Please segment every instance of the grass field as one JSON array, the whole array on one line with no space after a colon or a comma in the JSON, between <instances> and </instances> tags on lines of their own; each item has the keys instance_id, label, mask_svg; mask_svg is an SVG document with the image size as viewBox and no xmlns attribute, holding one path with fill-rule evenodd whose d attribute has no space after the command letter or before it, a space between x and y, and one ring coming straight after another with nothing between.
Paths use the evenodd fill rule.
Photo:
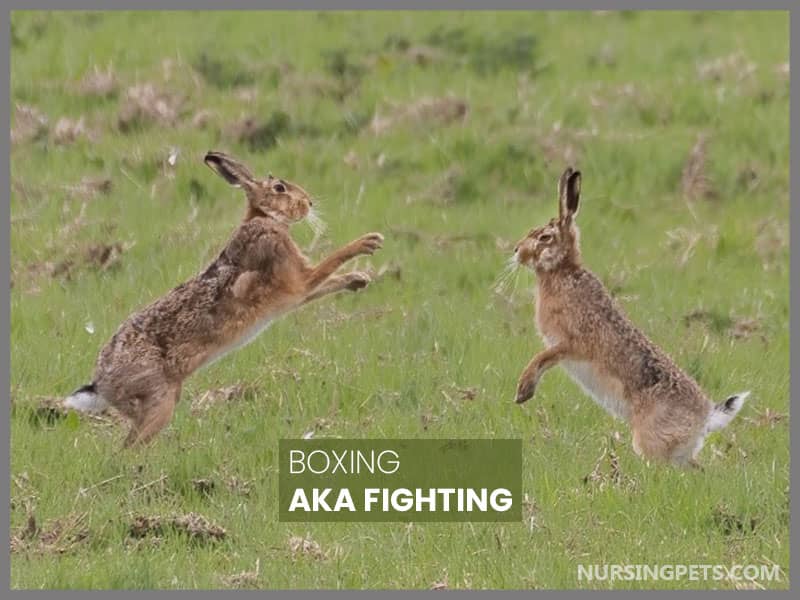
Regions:
<instances>
[{"instance_id":1,"label":"grass field","mask_svg":"<svg viewBox=\"0 0 800 600\"><path fill-rule=\"evenodd\" d=\"M17 13L12 16L11 289L11 585L15 588L360 588L789 587L789 119L788 14L778 13L106 13ZM120 452L125 429L111 419L63 415L51 402L90 380L97 351L126 316L200 270L220 249L244 212L244 199L201 164L206 149L228 150L255 168L299 183L318 197L329 231L317 241L304 223L292 231L313 258L369 230L386 234L384 249L359 265L381 274L364 293L327 299L288 316L253 343L187 380L173 424L146 450ZM710 438L701 456L704 473L645 464L632 453L628 427L606 415L557 368L544 377L533 400L520 408L513 401L517 376L540 345L533 326L532 274L522 273L502 295L492 291L517 238L556 214L555 180L569 162L583 171L582 244L586 264L605 281L627 313L716 399L750 388L752 398L731 426ZM277 522L277 441L314 431L317 438L499 437L523 439L525 520L516 524L285 524ZM577 564L779 564L781 581L578 582ZM225 539L204 541L173 530L134 539L130 527L137 517L184 515L195 511L226 530Z\"/></svg>"}]
</instances>

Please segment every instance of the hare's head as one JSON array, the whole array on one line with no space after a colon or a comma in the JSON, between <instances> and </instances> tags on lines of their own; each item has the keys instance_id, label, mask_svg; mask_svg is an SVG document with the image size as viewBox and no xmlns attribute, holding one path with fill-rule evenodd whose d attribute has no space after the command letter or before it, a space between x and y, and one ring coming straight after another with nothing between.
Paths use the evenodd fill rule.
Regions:
<instances>
[{"instance_id":1,"label":"hare's head","mask_svg":"<svg viewBox=\"0 0 800 600\"><path fill-rule=\"evenodd\" d=\"M574 222L578 211L580 194L581 173L568 166L558 182L559 216L550 220L546 225L532 229L516 246L514 256L517 263L533 269L538 272L548 272L566 264L578 264L580 260L579 239L579 232Z\"/></svg>"},{"instance_id":2,"label":"hare's head","mask_svg":"<svg viewBox=\"0 0 800 600\"><path fill-rule=\"evenodd\" d=\"M265 179L258 179L253 176L245 165L229 156L219 152L208 152L203 161L231 185L244 189L248 202L247 220L260 216L267 216L287 224L297 222L307 217L313 205L312 199L304 189L297 185L270 175Z\"/></svg>"}]
</instances>

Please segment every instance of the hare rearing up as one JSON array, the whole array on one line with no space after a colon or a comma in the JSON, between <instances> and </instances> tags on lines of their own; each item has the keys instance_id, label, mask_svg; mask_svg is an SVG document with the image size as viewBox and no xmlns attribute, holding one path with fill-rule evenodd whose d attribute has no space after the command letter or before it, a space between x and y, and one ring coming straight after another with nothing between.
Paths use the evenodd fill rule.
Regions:
<instances>
[{"instance_id":1,"label":"hare rearing up","mask_svg":"<svg viewBox=\"0 0 800 600\"><path fill-rule=\"evenodd\" d=\"M517 387L516 402L523 403L532 397L538 382L545 371L560 363L580 386L613 416L627 420L631 426L634 450L639 456L670 461L676 464L697 466L695 459L702 447L707 434L727 426L741 408L749 392L736 394L717 404L710 401L693 378L684 372L660 349L623 315L597 277L580 265L579 232L574 222L579 208L581 175L568 167L558 183L559 215L544 226L533 229L517 244L514 254L515 262L535 270L537 280L536 303L536 325L546 347L532 359L522 373Z\"/></svg>"},{"instance_id":2,"label":"hare rearing up","mask_svg":"<svg viewBox=\"0 0 800 600\"><path fill-rule=\"evenodd\" d=\"M68 407L91 412L100 411L110 403L133 423L124 446L147 442L169 422L180 395L182 382L192 373L228 352L249 342L276 318L312 300L343 290L357 290L369 284L371 278L361 271L335 275L338 268L355 256L372 254L381 247L384 238L378 233L370 233L342 247L313 267L289 235L289 226L307 217L312 205L309 195L297 185L278 178L257 179L238 161L220 152L208 152L203 161L231 185L244 189L248 204L245 217L216 259L199 274L131 316L124 322L98 355L93 382L77 390L64 402Z\"/></svg>"}]
</instances>

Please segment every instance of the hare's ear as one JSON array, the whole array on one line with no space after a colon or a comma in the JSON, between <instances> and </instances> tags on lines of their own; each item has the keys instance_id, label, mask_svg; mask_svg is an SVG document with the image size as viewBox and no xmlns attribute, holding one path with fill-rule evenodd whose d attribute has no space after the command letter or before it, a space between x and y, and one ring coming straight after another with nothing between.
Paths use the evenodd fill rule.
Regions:
<instances>
[{"instance_id":1,"label":"hare's ear","mask_svg":"<svg viewBox=\"0 0 800 600\"><path fill-rule=\"evenodd\" d=\"M233 186L247 189L254 187L256 183L252 175L247 168L242 163L223 153L210 151L204 156L204 163Z\"/></svg>"},{"instance_id":2,"label":"hare's ear","mask_svg":"<svg viewBox=\"0 0 800 600\"><path fill-rule=\"evenodd\" d=\"M577 215L579 206L581 182L581 176L580 171L573 170L572 167L568 167L561 176L558 187L559 197L559 220L563 222L568 222Z\"/></svg>"}]
</instances>

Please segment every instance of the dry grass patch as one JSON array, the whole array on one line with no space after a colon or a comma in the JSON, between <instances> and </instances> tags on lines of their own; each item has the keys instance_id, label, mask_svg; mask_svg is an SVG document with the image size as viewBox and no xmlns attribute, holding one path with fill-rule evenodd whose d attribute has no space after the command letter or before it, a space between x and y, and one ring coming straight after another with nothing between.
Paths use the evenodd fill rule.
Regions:
<instances>
[{"instance_id":1,"label":"dry grass patch","mask_svg":"<svg viewBox=\"0 0 800 600\"><path fill-rule=\"evenodd\" d=\"M212 522L199 513L191 512L187 514L167 517L138 515L134 518L129 527L129 535L134 538L142 538L153 535L161 538L166 532L170 530L187 535L190 540L202 542L221 540L225 538L227 534L224 528Z\"/></svg>"},{"instance_id":2,"label":"dry grass patch","mask_svg":"<svg viewBox=\"0 0 800 600\"><path fill-rule=\"evenodd\" d=\"M42 528L38 525L34 515L30 512L26 524L11 535L10 548L11 553L63 554L71 551L87 540L90 531L86 525L86 513L71 513L65 517L49 521Z\"/></svg>"},{"instance_id":3,"label":"dry grass patch","mask_svg":"<svg viewBox=\"0 0 800 600\"><path fill-rule=\"evenodd\" d=\"M438 97L440 98L425 97L413 102L405 104L395 103L385 110L383 115L376 112L369 126L370 131L376 135L381 135L396 127L421 126L442 126L457 122L463 122L466 118L468 111L468 104L465 100L450 96Z\"/></svg>"}]
</instances>

